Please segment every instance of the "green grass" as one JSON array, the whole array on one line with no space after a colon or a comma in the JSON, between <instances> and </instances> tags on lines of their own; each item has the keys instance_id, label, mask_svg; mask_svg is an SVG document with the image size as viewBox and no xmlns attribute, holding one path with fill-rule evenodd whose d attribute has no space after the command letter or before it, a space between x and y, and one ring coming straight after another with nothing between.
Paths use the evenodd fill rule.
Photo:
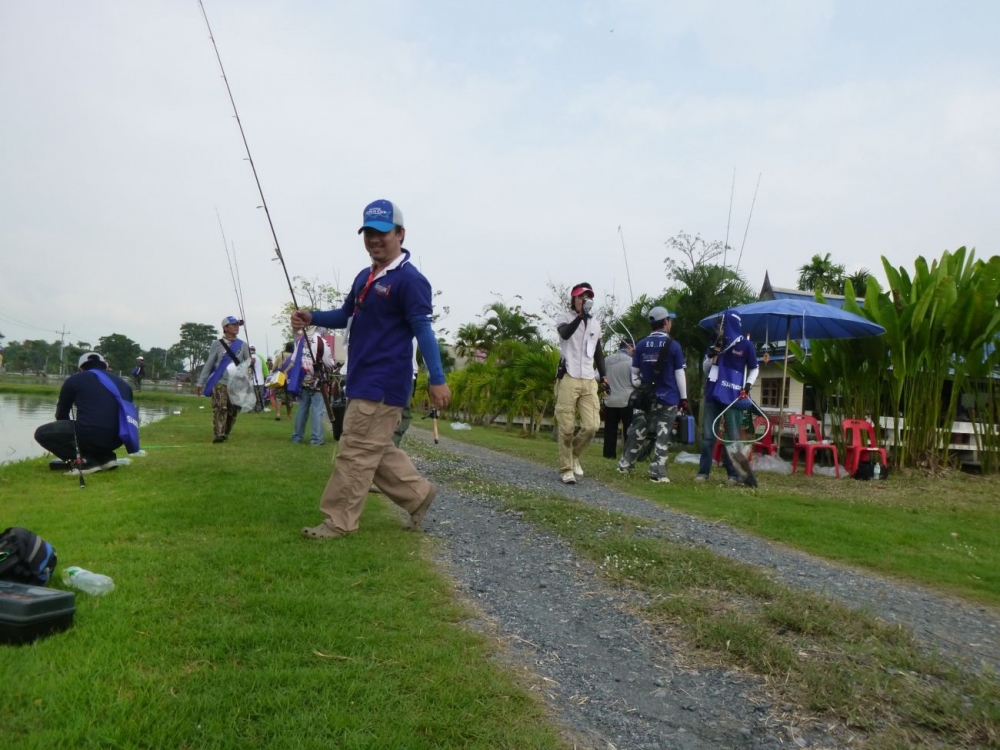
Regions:
<instances>
[{"instance_id":1,"label":"green grass","mask_svg":"<svg viewBox=\"0 0 1000 750\"><path fill-rule=\"evenodd\" d=\"M143 429L143 443L181 448L155 449L115 472L90 475L83 491L76 479L49 472L41 459L0 468L3 521L33 529L56 546L60 568L75 564L113 577L117 589L104 598L78 594L74 627L25 647L0 646L0 671L10 678L0 696L0 723L6 745L13 747L232 748L361 748L384 747L556 748L566 746L539 703L491 660L491 642L461 626L470 613L455 603L449 584L427 561L424 536L402 532L400 515L383 498L371 498L358 535L331 543L302 539L298 529L319 522L318 498L329 474L333 446L291 445L289 421L275 422L271 415L241 414L229 443L214 446L207 400L186 399L181 413Z\"/></svg>"},{"instance_id":2,"label":"green grass","mask_svg":"<svg viewBox=\"0 0 1000 750\"><path fill-rule=\"evenodd\" d=\"M993 607L1000 605L1000 477L971 476L954 471L933 475L915 471L894 472L886 482L869 482L813 476L759 473L760 488L756 490L727 486L721 466L713 469L711 481L701 484L692 482L697 466L670 463L671 485L648 483L640 468L633 477L616 474L615 462L602 458L600 446L595 443L582 458L587 477L671 508L730 525L825 558L928 585ZM557 446L550 435L525 439L519 431L479 428L456 431L443 419L439 431L446 437L486 447L551 467L555 477ZM426 429L428 424L417 420L413 426ZM697 452L696 446L684 446L688 452Z\"/></svg>"}]
</instances>

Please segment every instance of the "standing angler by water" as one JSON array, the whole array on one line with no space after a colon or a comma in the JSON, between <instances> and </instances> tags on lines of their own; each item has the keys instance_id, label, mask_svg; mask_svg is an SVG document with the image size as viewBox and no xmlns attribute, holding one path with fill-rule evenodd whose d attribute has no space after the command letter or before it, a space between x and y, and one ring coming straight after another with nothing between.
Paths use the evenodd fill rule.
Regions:
<instances>
[{"instance_id":1,"label":"standing angler by water","mask_svg":"<svg viewBox=\"0 0 1000 750\"><path fill-rule=\"evenodd\" d=\"M341 308L328 311L295 311L290 318L294 330L310 325L348 329L349 365L346 378L347 407L336 467L323 493L319 507L326 517L318 526L302 528L304 537L332 540L355 532L373 479L385 495L411 515L405 529L418 530L436 494L436 487L418 473L408 455L393 444L393 434L400 422L403 409L411 397L413 382L413 342L415 337L429 371L428 393L433 406L444 409L452 397L444 377L437 341L432 326L432 294L429 282L410 261L410 252L401 247L406 233L400 207L387 200L376 200L365 208L360 230L372 265L358 273Z\"/></svg>"},{"instance_id":2,"label":"standing angler by water","mask_svg":"<svg viewBox=\"0 0 1000 750\"><path fill-rule=\"evenodd\" d=\"M229 378L239 364L247 360L249 355L245 343L237 337L243 321L233 316L228 316L221 321L223 337L212 342L207 359L198 378L198 393L212 398L214 435L213 443L221 443L228 439L240 409L230 400L228 392Z\"/></svg>"},{"instance_id":3,"label":"standing angler by water","mask_svg":"<svg viewBox=\"0 0 1000 750\"><path fill-rule=\"evenodd\" d=\"M132 377L136 385L136 391L141 392L142 390L142 381L145 377L145 366L144 357L140 356L136 359L136 364L132 371Z\"/></svg>"},{"instance_id":4,"label":"standing angler by water","mask_svg":"<svg viewBox=\"0 0 1000 750\"><path fill-rule=\"evenodd\" d=\"M44 449L57 456L60 461L52 463L52 468L73 470L77 444L83 460L82 473L87 474L99 471L116 469L118 465L114 451L123 445L119 432L119 402L100 378L105 378L118 392L122 400L133 402L133 392L129 385L119 377L107 371L107 360L97 352L86 352L80 358L78 364L79 372L68 377L61 387L55 415L57 421L40 426L35 433L35 439ZM71 419L71 410L75 407L77 412L75 421Z\"/></svg>"}]
</instances>

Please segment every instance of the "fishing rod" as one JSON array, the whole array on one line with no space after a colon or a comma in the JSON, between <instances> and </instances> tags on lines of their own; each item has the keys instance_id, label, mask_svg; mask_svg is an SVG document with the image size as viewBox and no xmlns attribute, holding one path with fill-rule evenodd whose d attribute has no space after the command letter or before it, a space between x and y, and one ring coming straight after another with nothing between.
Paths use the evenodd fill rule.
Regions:
<instances>
[{"instance_id":1,"label":"fishing rod","mask_svg":"<svg viewBox=\"0 0 1000 750\"><path fill-rule=\"evenodd\" d=\"M214 35L202 0L198 1L213 48L239 130L246 154L261 201L261 206L264 210L273 241L276 259L280 262L290 293L294 309L299 309L293 283L282 254L276 232L255 166L242 123ZM324 387L327 383L326 375L321 363L316 362L309 340L308 331L304 331L305 349L313 366L313 371L319 380L319 389L332 425L334 418L334 413L327 389Z\"/></svg>"},{"instance_id":2,"label":"fishing rod","mask_svg":"<svg viewBox=\"0 0 1000 750\"><path fill-rule=\"evenodd\" d=\"M759 174L750 210L740 251L738 258L736 269L738 271L741 262L742 256L746 241L751 219L757 196L762 175L762 172Z\"/></svg>"},{"instance_id":3,"label":"fishing rod","mask_svg":"<svg viewBox=\"0 0 1000 750\"><path fill-rule=\"evenodd\" d=\"M625 245L624 237L621 225L619 223L618 228L618 232L620 236L625 262L627 278L630 291L630 298L633 305L635 301L632 287Z\"/></svg>"},{"instance_id":4,"label":"fishing rod","mask_svg":"<svg viewBox=\"0 0 1000 750\"><path fill-rule=\"evenodd\" d=\"M232 245L232 257L230 257L229 247L219 211L216 206L216 212L228 265L233 283L234 293L236 297L239 316L243 326L243 334L249 351L251 347L250 338L247 326L241 282L239 275L238 262L235 249L235 244ZM259 410L262 411L264 407L263 400L260 392L257 374L257 362L250 362L251 379L254 389L255 401ZM248 350L248 356L252 356Z\"/></svg>"},{"instance_id":5,"label":"fishing rod","mask_svg":"<svg viewBox=\"0 0 1000 750\"><path fill-rule=\"evenodd\" d=\"M730 231L731 218L733 202L735 186L736 168L734 167L731 189L731 194L730 199L729 210L727 218L727 228L724 249L724 255L723 268L725 268L727 259L728 247L729 249L728 243Z\"/></svg>"}]
</instances>

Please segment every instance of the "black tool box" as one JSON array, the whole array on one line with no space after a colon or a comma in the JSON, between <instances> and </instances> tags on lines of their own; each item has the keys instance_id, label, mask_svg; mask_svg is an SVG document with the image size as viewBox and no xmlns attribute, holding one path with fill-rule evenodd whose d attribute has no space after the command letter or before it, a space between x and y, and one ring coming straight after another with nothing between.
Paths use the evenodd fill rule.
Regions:
<instances>
[{"instance_id":1,"label":"black tool box","mask_svg":"<svg viewBox=\"0 0 1000 750\"><path fill-rule=\"evenodd\" d=\"M69 592L37 586L4 581L0 581L0 643L11 644L27 643L51 633L67 629L72 623L75 611L75 594Z\"/></svg>"}]
</instances>

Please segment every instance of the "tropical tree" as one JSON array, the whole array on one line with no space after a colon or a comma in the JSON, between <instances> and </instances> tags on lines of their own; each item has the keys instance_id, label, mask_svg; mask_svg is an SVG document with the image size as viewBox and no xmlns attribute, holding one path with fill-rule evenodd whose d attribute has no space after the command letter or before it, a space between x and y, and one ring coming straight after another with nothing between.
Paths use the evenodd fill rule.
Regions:
<instances>
[{"instance_id":1,"label":"tropical tree","mask_svg":"<svg viewBox=\"0 0 1000 750\"><path fill-rule=\"evenodd\" d=\"M541 317L525 311L519 303L508 305L500 300L484 307L484 311L479 317L483 318L482 322L465 324L460 327L456 339L456 349L462 356L471 357L480 353L487 355L502 342L515 341L527 343L540 340L538 325Z\"/></svg>"},{"instance_id":2,"label":"tropical tree","mask_svg":"<svg viewBox=\"0 0 1000 750\"><path fill-rule=\"evenodd\" d=\"M315 310L327 310L340 306L346 295L335 286L319 282L318 278L308 279L301 276L294 276L293 283L298 309ZM285 340L293 340L294 334L290 322L291 313L297 309L294 303L290 301L281 307L279 311L273 317L274 324L281 326L282 335Z\"/></svg>"},{"instance_id":3,"label":"tropical tree","mask_svg":"<svg viewBox=\"0 0 1000 750\"><path fill-rule=\"evenodd\" d=\"M919 256L912 276L903 268L894 268L882 258L889 289L884 293L874 279L869 277L863 307L855 301L852 285L845 288L845 310L866 317L887 329L881 338L810 342L809 359L795 343L790 345L797 359L788 366L793 374L825 395L836 420L843 416L871 416L877 424L883 414L892 418L895 449L893 459L898 465L937 467L949 461L948 438L963 394L971 399L973 424L984 471L996 470L1000 438L996 426L998 419L996 386L1000 361L996 345L1000 337L1000 256L979 262L963 247L931 263Z\"/></svg>"},{"instance_id":4,"label":"tropical tree","mask_svg":"<svg viewBox=\"0 0 1000 750\"><path fill-rule=\"evenodd\" d=\"M844 277L845 287L850 285L856 298L865 298L869 278L871 278L871 274L867 268L862 268L857 271Z\"/></svg>"},{"instance_id":5,"label":"tropical tree","mask_svg":"<svg viewBox=\"0 0 1000 750\"><path fill-rule=\"evenodd\" d=\"M809 291L818 291L822 293L839 294L843 293L845 266L833 263L830 252L824 256L814 255L809 263L799 268L798 289Z\"/></svg>"},{"instance_id":6,"label":"tropical tree","mask_svg":"<svg viewBox=\"0 0 1000 750\"><path fill-rule=\"evenodd\" d=\"M131 370L137 357L141 354L142 350L140 345L125 335L116 333L100 338L95 350L104 356L108 363L110 370L115 370L119 372L127 372Z\"/></svg>"},{"instance_id":7,"label":"tropical tree","mask_svg":"<svg viewBox=\"0 0 1000 750\"><path fill-rule=\"evenodd\" d=\"M180 325L180 341L172 346L168 351L169 356L186 362L188 371L193 373L205 360L211 343L216 337L216 327L211 325L188 322Z\"/></svg>"}]
</instances>

